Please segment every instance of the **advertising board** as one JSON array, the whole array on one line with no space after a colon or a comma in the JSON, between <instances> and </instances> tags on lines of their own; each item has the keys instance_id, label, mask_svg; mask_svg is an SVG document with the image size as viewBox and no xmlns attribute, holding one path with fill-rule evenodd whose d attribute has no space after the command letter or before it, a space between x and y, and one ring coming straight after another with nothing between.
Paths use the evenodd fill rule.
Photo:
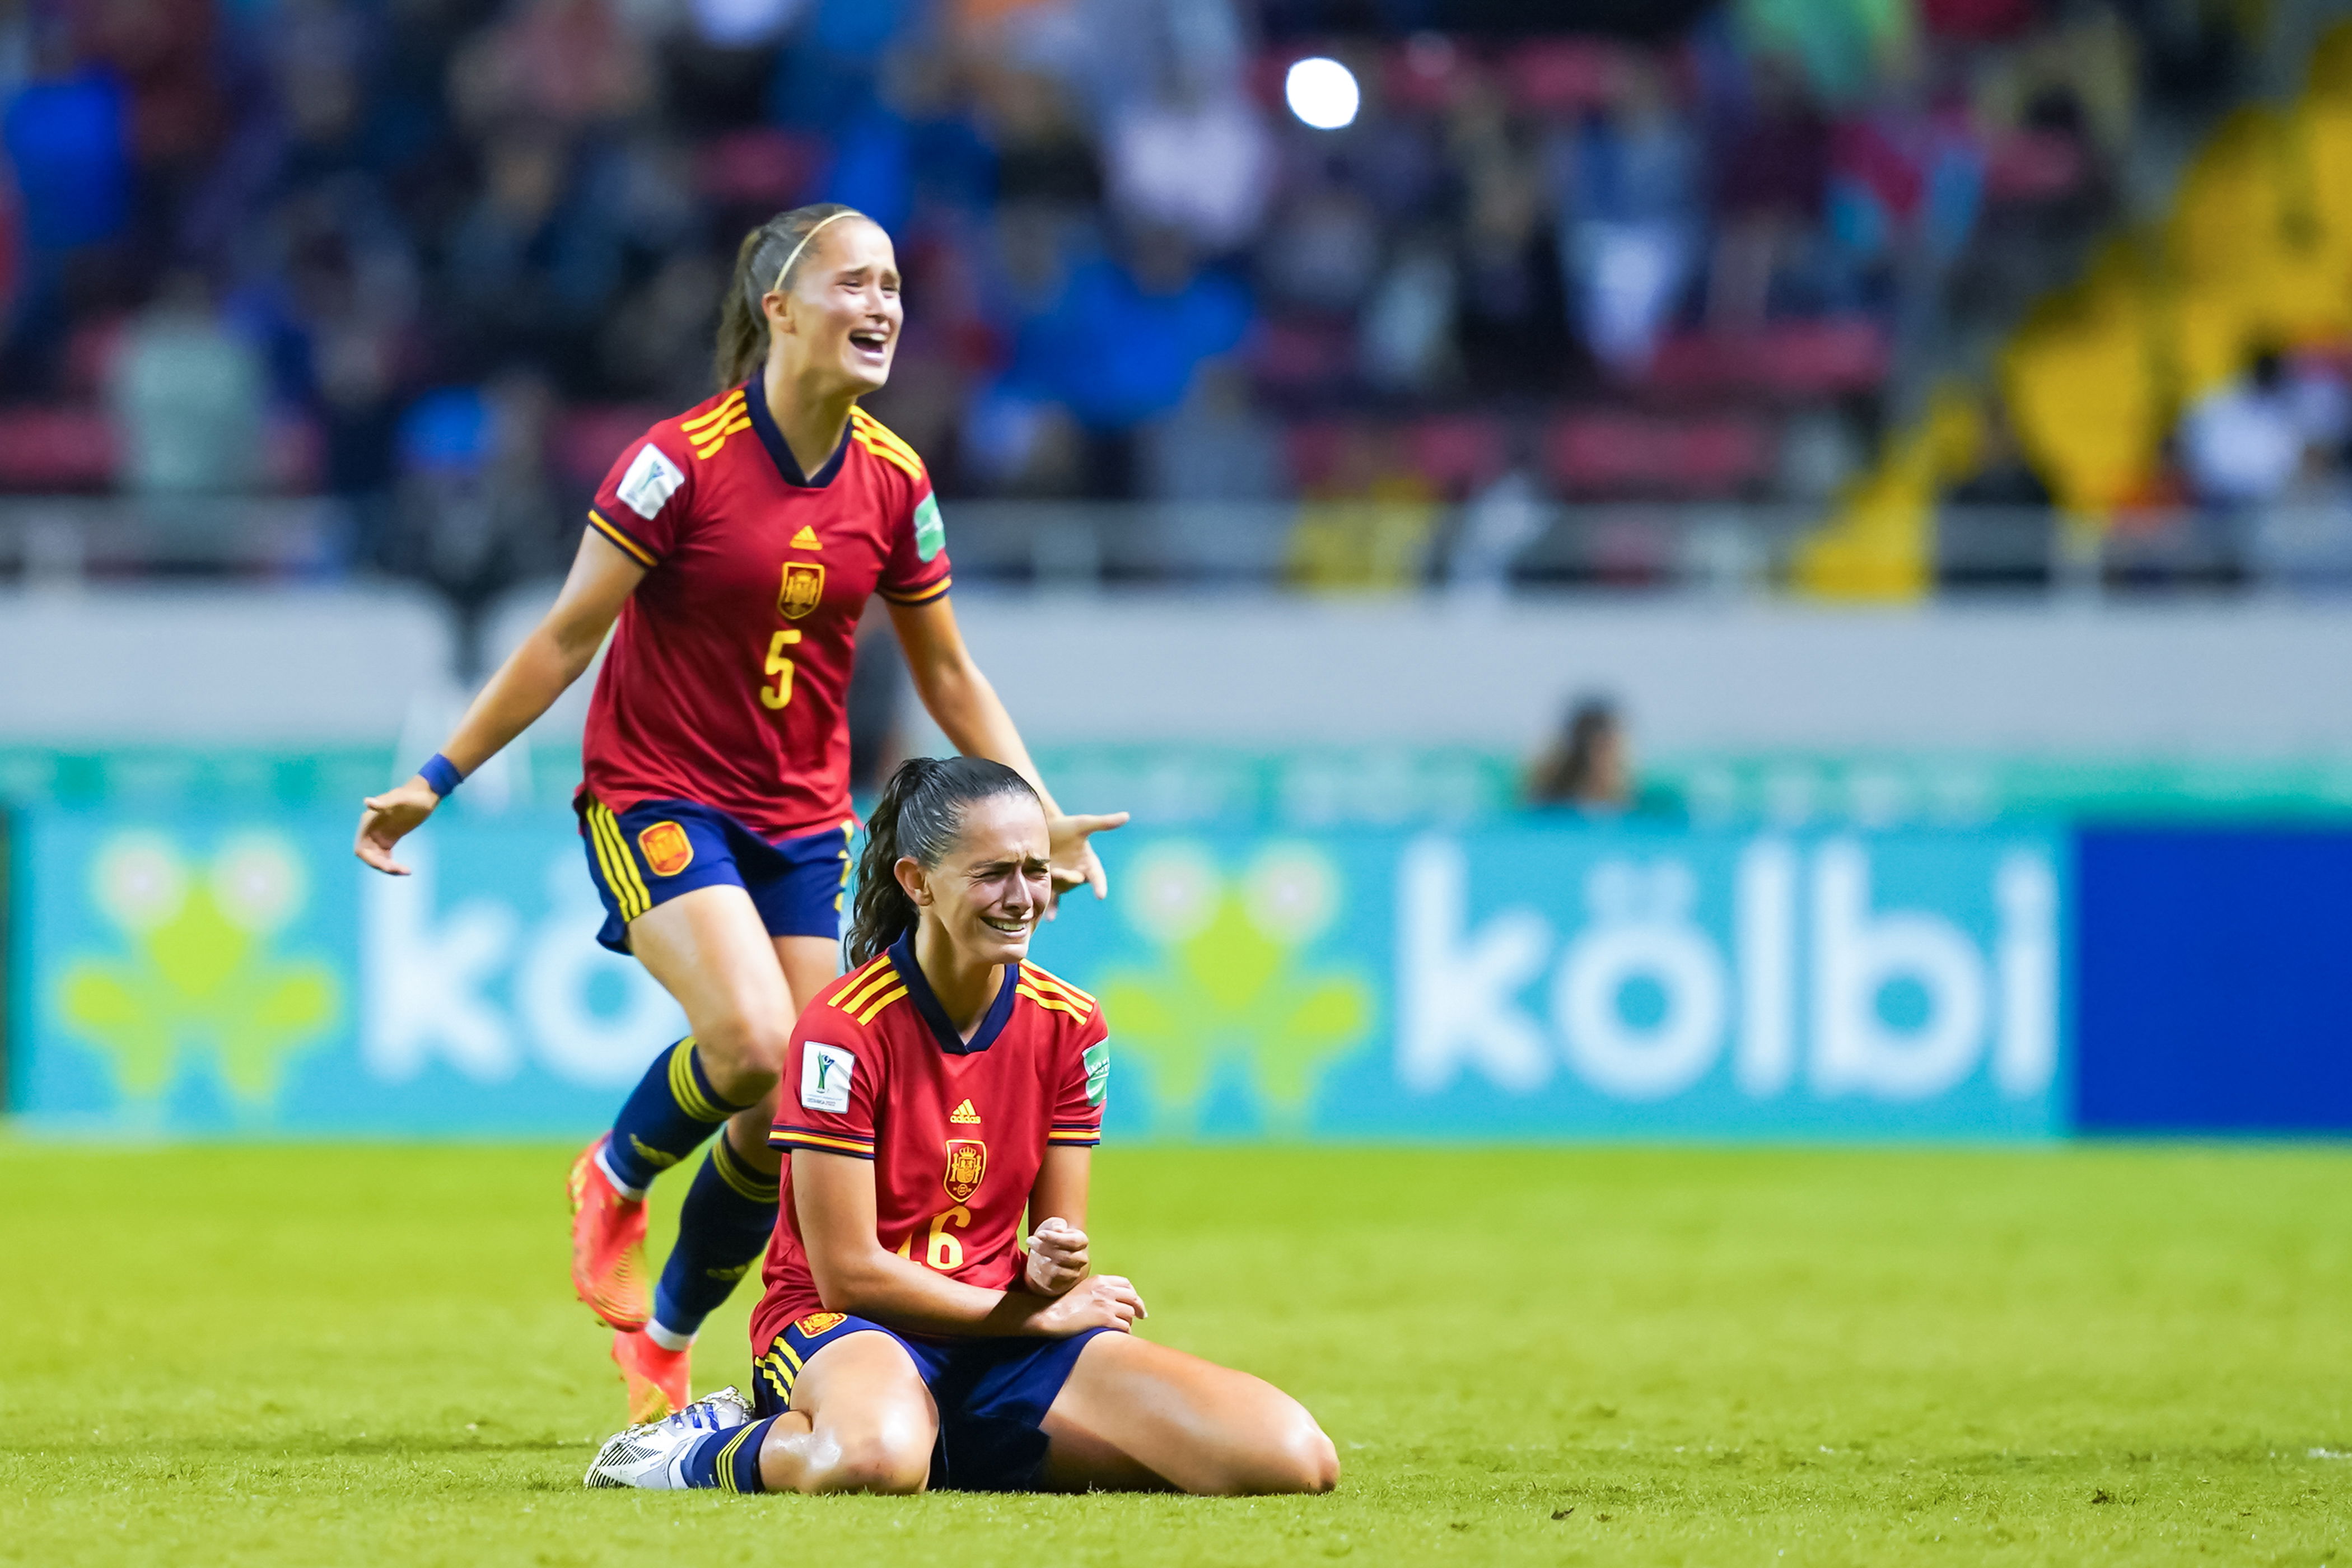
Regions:
<instances>
[{"instance_id":1,"label":"advertising board","mask_svg":"<svg viewBox=\"0 0 2352 1568\"><path fill-rule=\"evenodd\" d=\"M2063 837L2042 830L1804 836L1547 824L1444 832L1122 832L1103 841L1114 899L1074 900L1037 938L1035 960L1101 998L1112 1026L1112 1133L1165 1139L2042 1138L2068 1130L2068 860ZM282 814L236 820L34 809L19 818L13 1107L36 1127L118 1133L478 1135L583 1133L598 1126L683 1018L639 967L593 943L600 915L568 816L439 820L402 847L414 877L384 879L352 861L345 814Z\"/></svg>"}]
</instances>

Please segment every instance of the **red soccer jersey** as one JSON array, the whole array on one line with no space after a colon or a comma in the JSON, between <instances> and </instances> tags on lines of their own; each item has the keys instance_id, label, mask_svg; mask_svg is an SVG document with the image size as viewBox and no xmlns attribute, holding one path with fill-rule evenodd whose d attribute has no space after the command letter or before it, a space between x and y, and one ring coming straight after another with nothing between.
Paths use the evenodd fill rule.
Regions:
<instances>
[{"instance_id":1,"label":"red soccer jersey","mask_svg":"<svg viewBox=\"0 0 2352 1568\"><path fill-rule=\"evenodd\" d=\"M856 408L839 448L815 475L803 478L753 382L657 426L622 453L595 498L590 526L649 570L622 611L592 702L583 739L584 791L616 811L644 800L681 799L716 807L771 838L835 828L850 816L845 695L854 659L856 628L870 595L914 605L942 596L950 585L941 523L925 468L910 447Z\"/></svg>"},{"instance_id":2,"label":"red soccer jersey","mask_svg":"<svg viewBox=\"0 0 2352 1568\"><path fill-rule=\"evenodd\" d=\"M915 963L910 938L828 987L800 1016L785 1066L771 1142L786 1152L779 1215L764 1268L765 1294L751 1318L755 1354L792 1322L824 1307L809 1268L793 1203L790 1152L803 1149L874 1160L878 1238L885 1247L970 1285L998 1290L1013 1286L1024 1267L1018 1247L1024 1208L1049 1144L1097 1144L1108 1068L1106 1026L1093 998L1025 963L1001 990L969 1045L959 1037Z\"/></svg>"}]
</instances>

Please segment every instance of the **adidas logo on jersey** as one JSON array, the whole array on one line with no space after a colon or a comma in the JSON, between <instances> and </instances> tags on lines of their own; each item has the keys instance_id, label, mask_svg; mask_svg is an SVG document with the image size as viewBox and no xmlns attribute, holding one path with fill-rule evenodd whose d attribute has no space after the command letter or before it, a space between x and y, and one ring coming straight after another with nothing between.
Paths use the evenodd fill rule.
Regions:
<instances>
[{"instance_id":1,"label":"adidas logo on jersey","mask_svg":"<svg viewBox=\"0 0 2352 1568\"><path fill-rule=\"evenodd\" d=\"M952 1123L977 1124L982 1119L974 1109L971 1100L967 1098L951 1112L949 1119Z\"/></svg>"},{"instance_id":2,"label":"adidas logo on jersey","mask_svg":"<svg viewBox=\"0 0 2352 1568\"><path fill-rule=\"evenodd\" d=\"M803 525L791 541L791 548L802 550L822 550L821 542L811 526Z\"/></svg>"}]
</instances>

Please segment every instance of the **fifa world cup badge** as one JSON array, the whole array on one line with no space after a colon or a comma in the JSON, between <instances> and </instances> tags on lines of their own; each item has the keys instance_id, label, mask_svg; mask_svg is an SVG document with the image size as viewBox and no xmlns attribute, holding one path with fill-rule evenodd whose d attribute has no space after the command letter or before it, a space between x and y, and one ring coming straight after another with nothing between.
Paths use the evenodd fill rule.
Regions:
<instances>
[{"instance_id":1,"label":"fifa world cup badge","mask_svg":"<svg viewBox=\"0 0 2352 1568\"><path fill-rule=\"evenodd\" d=\"M969 1200L984 1181L987 1153L985 1142L978 1140L950 1140L946 1142L947 1163L943 1182L945 1189L955 1202L961 1204Z\"/></svg>"},{"instance_id":2,"label":"fifa world cup badge","mask_svg":"<svg viewBox=\"0 0 2352 1568\"><path fill-rule=\"evenodd\" d=\"M666 878L677 875L690 864L694 857L692 843L680 825L675 821L665 820L647 826L638 836L638 844L648 867L656 876Z\"/></svg>"},{"instance_id":3,"label":"fifa world cup badge","mask_svg":"<svg viewBox=\"0 0 2352 1568\"><path fill-rule=\"evenodd\" d=\"M787 619L803 618L819 605L823 597L824 569L824 564L794 561L783 564L779 601L779 610Z\"/></svg>"}]
</instances>

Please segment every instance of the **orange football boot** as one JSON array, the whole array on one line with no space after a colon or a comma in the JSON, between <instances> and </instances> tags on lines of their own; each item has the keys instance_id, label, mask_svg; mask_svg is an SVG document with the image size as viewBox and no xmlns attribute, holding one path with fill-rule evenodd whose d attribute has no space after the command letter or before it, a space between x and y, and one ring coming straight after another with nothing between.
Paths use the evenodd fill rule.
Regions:
<instances>
[{"instance_id":1,"label":"orange football boot","mask_svg":"<svg viewBox=\"0 0 2352 1568\"><path fill-rule=\"evenodd\" d=\"M645 1331L615 1331L611 1354L623 1373L627 1390L630 1424L636 1425L661 1420L688 1407L691 1347L673 1352L657 1345Z\"/></svg>"},{"instance_id":2,"label":"orange football boot","mask_svg":"<svg viewBox=\"0 0 2352 1568\"><path fill-rule=\"evenodd\" d=\"M572 1221L572 1277L576 1294L604 1322L625 1333L640 1330L651 1316L644 1243L647 1219L642 1200L629 1199L617 1191L595 1157L608 1140L602 1136L579 1155L570 1173L569 1192Z\"/></svg>"}]
</instances>

